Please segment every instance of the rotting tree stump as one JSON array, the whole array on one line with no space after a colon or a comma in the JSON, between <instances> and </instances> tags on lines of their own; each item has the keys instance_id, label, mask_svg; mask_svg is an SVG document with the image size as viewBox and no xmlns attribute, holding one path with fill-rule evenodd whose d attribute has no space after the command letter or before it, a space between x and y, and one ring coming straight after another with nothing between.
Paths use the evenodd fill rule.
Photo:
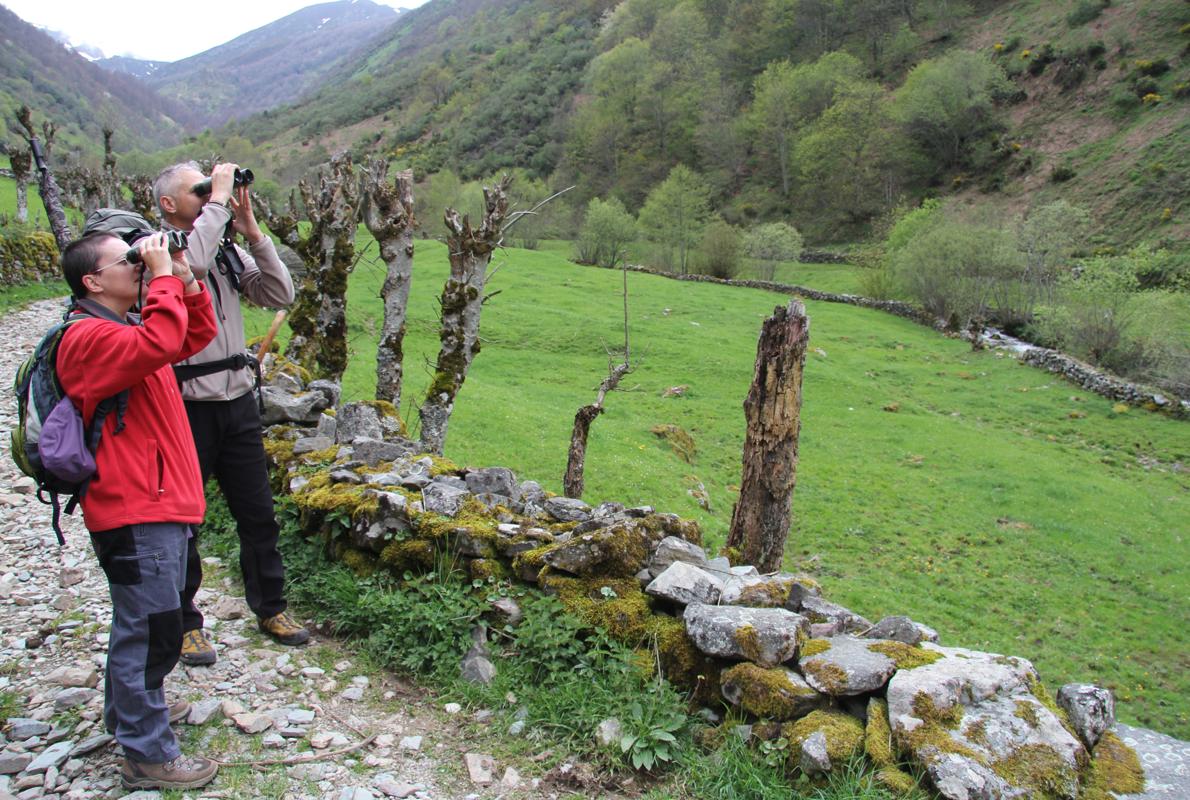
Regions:
<instances>
[{"instance_id":1,"label":"rotting tree stump","mask_svg":"<svg viewBox=\"0 0 1190 800\"><path fill-rule=\"evenodd\" d=\"M803 372L809 335L809 322L802 303L794 299L785 308L777 307L772 316L765 320L759 341L753 381L744 405L747 429L743 453L743 467L739 498L733 509L727 548L737 554L733 561L754 565L762 572L773 572L780 568L791 523L791 502L796 480Z\"/></svg>"}]
</instances>

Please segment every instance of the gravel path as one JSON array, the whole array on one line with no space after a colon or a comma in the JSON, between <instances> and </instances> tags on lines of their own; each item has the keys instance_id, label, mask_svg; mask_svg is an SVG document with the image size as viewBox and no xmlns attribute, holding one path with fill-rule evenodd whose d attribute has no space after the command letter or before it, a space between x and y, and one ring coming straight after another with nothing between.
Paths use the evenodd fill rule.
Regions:
<instances>
[{"instance_id":1,"label":"gravel path","mask_svg":"<svg viewBox=\"0 0 1190 800\"><path fill-rule=\"evenodd\" d=\"M193 702L192 717L177 728L185 752L226 761L275 761L322 755L309 763L224 767L216 781L194 797L359 800L387 797L431 799L492 797L500 790L499 779L481 793L462 777L464 714L453 719L419 689L409 688L389 674L363 674L335 642L315 635L305 648L283 648L260 635L237 587L217 559L209 558L206 585L198 597L220 655L214 667L177 667L166 681L167 693ZM32 495L32 481L21 475L10 458L8 433L15 423L15 401L7 388L17 366L61 312L61 302L46 300L0 318L0 377L5 387L0 404L0 724L0 799L130 797L138 800L159 797L157 792L126 793L118 786L119 749L102 729L102 678L110 617L107 585L92 552L80 514L63 519L67 545L59 549L49 524L49 510Z\"/></svg>"}]
</instances>

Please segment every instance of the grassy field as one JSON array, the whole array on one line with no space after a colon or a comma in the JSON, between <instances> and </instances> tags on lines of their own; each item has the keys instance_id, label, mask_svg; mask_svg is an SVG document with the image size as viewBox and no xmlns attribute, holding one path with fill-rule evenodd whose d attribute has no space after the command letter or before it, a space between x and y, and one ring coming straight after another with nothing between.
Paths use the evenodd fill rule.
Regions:
<instances>
[{"instance_id":1,"label":"grassy field","mask_svg":"<svg viewBox=\"0 0 1190 800\"><path fill-rule=\"evenodd\" d=\"M799 477L785 566L819 576L829 596L872 618L903 612L939 628L945 643L1030 657L1052 688L1073 680L1099 682L1118 692L1120 719L1190 738L1190 649L1184 623L1189 590L1190 424L1122 407L995 353L973 352L965 345L894 317L847 306L810 302L811 346L807 364ZM630 275L634 369L593 427L587 463L587 500L647 503L700 520L711 547L724 541L735 494L744 425L741 405L750 382L760 321L785 299L770 293ZM510 250L498 255L490 290L501 290L483 312L484 346L455 406L446 455L474 466L505 465L559 492L574 410L590 400L608 365L604 349L620 340L619 274L570 264L549 251ZM445 248L437 242L419 241L406 350L407 386L402 411L412 424L436 354L436 299L446 272ZM365 256L352 279L349 300L353 363L344 383L348 398L371 395L382 266ZM687 429L699 448L692 464L685 463L649 429L669 422ZM701 482L710 494L711 511L702 510L686 491ZM681 398L662 399L666 387L688 386ZM249 324L261 332L271 315L259 311Z\"/></svg>"}]
</instances>

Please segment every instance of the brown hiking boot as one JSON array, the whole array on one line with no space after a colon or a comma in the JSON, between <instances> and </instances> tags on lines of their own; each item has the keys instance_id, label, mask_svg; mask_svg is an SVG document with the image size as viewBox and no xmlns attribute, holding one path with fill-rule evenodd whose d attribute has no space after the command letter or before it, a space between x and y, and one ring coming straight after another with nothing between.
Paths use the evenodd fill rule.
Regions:
<instances>
[{"instance_id":1,"label":"brown hiking boot","mask_svg":"<svg viewBox=\"0 0 1190 800\"><path fill-rule=\"evenodd\" d=\"M121 779L123 787L130 790L141 789L185 789L198 788L206 785L214 778L219 766L209 759L198 757L180 757L171 761L159 764L141 763L125 756L121 770Z\"/></svg>"},{"instance_id":2,"label":"brown hiking boot","mask_svg":"<svg viewBox=\"0 0 1190 800\"><path fill-rule=\"evenodd\" d=\"M191 709L191 704L184 698L173 703L168 706L169 720L171 724L182 721L189 713Z\"/></svg>"},{"instance_id":3,"label":"brown hiking boot","mask_svg":"<svg viewBox=\"0 0 1190 800\"><path fill-rule=\"evenodd\" d=\"M282 612L272 617L259 620L259 626L261 630L282 645L294 646L304 644L309 638L309 631L299 624L286 612Z\"/></svg>"},{"instance_id":4,"label":"brown hiking boot","mask_svg":"<svg viewBox=\"0 0 1190 800\"><path fill-rule=\"evenodd\" d=\"M179 658L182 663L192 666L212 665L216 662L217 656L216 651L210 639L202 629L195 629L184 632L182 646Z\"/></svg>"}]
</instances>

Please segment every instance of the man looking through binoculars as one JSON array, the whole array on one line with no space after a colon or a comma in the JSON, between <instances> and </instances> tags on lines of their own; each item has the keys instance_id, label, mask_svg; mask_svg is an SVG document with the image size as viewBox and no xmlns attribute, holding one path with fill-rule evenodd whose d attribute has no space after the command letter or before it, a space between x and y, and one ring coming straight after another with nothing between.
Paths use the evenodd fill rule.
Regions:
<instances>
[{"instance_id":1,"label":"man looking through binoculars","mask_svg":"<svg viewBox=\"0 0 1190 800\"><path fill-rule=\"evenodd\" d=\"M299 645L308 640L308 631L289 616L283 594L284 570L277 544L279 528L275 518L258 404L254 391L257 381L256 364L247 358L240 297L260 306L283 307L293 303L294 289L289 272L255 218L250 197L251 172L229 163L215 165L208 180L194 161L165 168L154 181L154 197L164 219L164 228L188 233L188 257L196 278L203 281L211 293L219 333L206 349L175 366L195 442L203 480L215 476L237 525L246 598L263 631L282 644ZM203 578L196 538L190 539L186 581L181 598L184 634L180 660L191 665L215 663L215 648L203 630L203 618L193 600ZM247 250L233 243L237 233L247 242Z\"/></svg>"}]
</instances>

